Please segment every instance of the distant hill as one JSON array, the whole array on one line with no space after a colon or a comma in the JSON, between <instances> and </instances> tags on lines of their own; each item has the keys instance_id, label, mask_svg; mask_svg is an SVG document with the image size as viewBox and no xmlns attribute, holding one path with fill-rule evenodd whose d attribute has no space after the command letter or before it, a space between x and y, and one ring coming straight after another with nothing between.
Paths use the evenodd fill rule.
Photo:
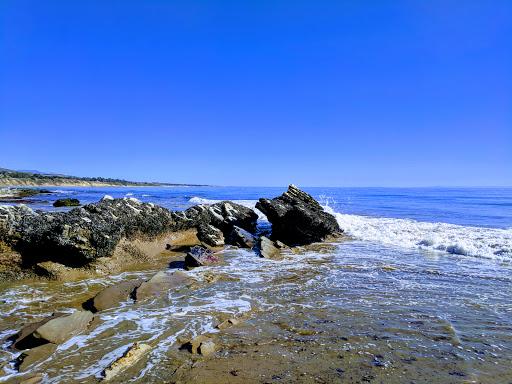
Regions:
<instances>
[{"instance_id":1,"label":"distant hill","mask_svg":"<svg viewBox=\"0 0 512 384\"><path fill-rule=\"evenodd\" d=\"M33 170L25 171L12 170L4 168L0 168L0 186L88 186L181 186L201 186L194 184L181 184L150 182L143 182L129 181L121 179L97 177L79 177L48 173Z\"/></svg>"}]
</instances>

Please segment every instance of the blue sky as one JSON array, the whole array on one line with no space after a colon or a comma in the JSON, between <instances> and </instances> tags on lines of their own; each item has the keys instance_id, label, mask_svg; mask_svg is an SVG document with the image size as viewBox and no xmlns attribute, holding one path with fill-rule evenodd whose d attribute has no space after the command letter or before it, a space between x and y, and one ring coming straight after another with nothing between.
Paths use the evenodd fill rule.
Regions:
<instances>
[{"instance_id":1,"label":"blue sky","mask_svg":"<svg viewBox=\"0 0 512 384\"><path fill-rule=\"evenodd\" d=\"M3 0L0 4L0 168L37 169L77 175L227 185L281 186L292 182L304 186L426 186L449 185L512 185L512 1L473 1L163 1L41 1Z\"/></svg>"}]
</instances>

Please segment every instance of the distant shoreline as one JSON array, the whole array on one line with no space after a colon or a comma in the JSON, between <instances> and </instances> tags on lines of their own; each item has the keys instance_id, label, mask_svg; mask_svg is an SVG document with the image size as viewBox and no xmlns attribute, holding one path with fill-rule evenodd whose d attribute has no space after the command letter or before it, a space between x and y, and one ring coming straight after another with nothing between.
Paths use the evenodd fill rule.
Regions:
<instances>
[{"instance_id":1,"label":"distant shoreline","mask_svg":"<svg viewBox=\"0 0 512 384\"><path fill-rule=\"evenodd\" d=\"M0 187L10 187L14 188L19 187L177 187L181 186L188 187L205 187L209 185L195 184L185 184L163 183L113 183L90 181L74 181L44 180L36 181L32 180L14 179L4 178L6 179L0 179Z\"/></svg>"}]
</instances>

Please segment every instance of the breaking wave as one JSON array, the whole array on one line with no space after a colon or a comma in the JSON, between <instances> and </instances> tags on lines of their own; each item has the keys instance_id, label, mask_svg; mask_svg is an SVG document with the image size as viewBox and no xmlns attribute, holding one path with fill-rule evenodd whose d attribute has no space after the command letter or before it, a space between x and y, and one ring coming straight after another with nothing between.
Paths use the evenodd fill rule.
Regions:
<instances>
[{"instance_id":1,"label":"breaking wave","mask_svg":"<svg viewBox=\"0 0 512 384\"><path fill-rule=\"evenodd\" d=\"M444 223L423 222L407 219L369 217L336 212L328 205L323 208L335 216L341 228L349 235L357 239L405 248L444 252L452 254L503 260L512 260L512 229L504 229L466 226ZM197 204L211 204L221 201L194 197L188 201ZM255 208L256 200L233 200L237 203L251 208ZM260 218L264 216L261 212L257 211Z\"/></svg>"}]
</instances>

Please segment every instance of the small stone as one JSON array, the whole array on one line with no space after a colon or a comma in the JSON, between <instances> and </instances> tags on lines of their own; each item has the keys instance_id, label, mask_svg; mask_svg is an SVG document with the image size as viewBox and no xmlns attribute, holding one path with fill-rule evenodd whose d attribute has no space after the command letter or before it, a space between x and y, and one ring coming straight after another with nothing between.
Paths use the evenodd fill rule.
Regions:
<instances>
[{"instance_id":1,"label":"small stone","mask_svg":"<svg viewBox=\"0 0 512 384\"><path fill-rule=\"evenodd\" d=\"M240 322L238 319L234 318L231 318L224 321L217 325L217 328L221 330L228 328L232 326L235 326L241 323Z\"/></svg>"},{"instance_id":2,"label":"small stone","mask_svg":"<svg viewBox=\"0 0 512 384\"><path fill-rule=\"evenodd\" d=\"M216 345L211 341L205 341L200 344L198 351L201 355L206 356L208 356L214 353L215 353Z\"/></svg>"},{"instance_id":3,"label":"small stone","mask_svg":"<svg viewBox=\"0 0 512 384\"><path fill-rule=\"evenodd\" d=\"M142 343L135 343L128 348L124 354L120 358L116 360L108 367L102 372L103 380L108 381L112 379L123 371L127 369L135 364L151 349L150 345Z\"/></svg>"}]
</instances>

